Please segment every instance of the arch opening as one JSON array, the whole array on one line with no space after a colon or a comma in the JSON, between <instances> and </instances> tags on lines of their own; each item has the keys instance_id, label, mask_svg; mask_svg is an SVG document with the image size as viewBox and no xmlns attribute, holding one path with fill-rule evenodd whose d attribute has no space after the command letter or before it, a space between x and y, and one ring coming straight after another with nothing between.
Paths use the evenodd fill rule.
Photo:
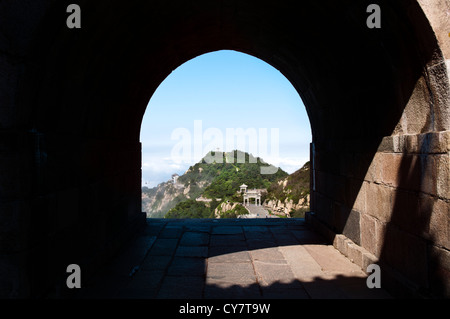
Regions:
<instances>
[{"instance_id":1,"label":"arch opening","mask_svg":"<svg viewBox=\"0 0 450 319\"><path fill-rule=\"evenodd\" d=\"M168 214L171 209L177 211L181 204L187 212L186 200L199 208L198 217L217 218L220 211L231 205L233 213L226 215L236 217L235 211L241 217L277 217L277 213L286 216L300 210L304 213L309 207L309 149L312 138L309 122L303 103L295 90L280 72L258 59L235 51L224 50L202 55L180 66L159 86L150 100L141 128L143 183L143 210L150 217L174 216L173 212ZM301 187L294 187L295 191L288 196L294 200L288 206L275 204L275 179L286 178L306 165L303 172L290 177L290 184L301 175ZM248 184L250 189L257 189L264 194L250 205L244 205L243 195L238 194L240 184ZM252 205L263 206L264 201L266 205L257 214L253 214ZM189 216L178 211L178 218ZM276 190L281 194L288 190ZM148 181L155 177L157 182Z\"/></svg>"}]
</instances>

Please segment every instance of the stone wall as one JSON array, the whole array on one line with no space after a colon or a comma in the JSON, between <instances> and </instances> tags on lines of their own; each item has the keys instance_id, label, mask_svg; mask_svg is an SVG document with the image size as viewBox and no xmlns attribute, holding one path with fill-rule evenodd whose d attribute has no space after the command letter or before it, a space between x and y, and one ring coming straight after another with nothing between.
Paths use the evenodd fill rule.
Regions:
<instances>
[{"instance_id":1,"label":"stone wall","mask_svg":"<svg viewBox=\"0 0 450 319\"><path fill-rule=\"evenodd\" d=\"M320 221L336 234L340 234L358 246L368 253L384 264L388 272L397 274L395 281L399 281L409 288L408 294L448 295L450 286L449 267L450 250L449 159L449 131L411 135L396 135L384 139L374 157L363 180L323 172L319 166L315 170L317 185L314 211ZM337 244L343 254L348 255L347 245ZM358 155L352 165L358 165ZM351 166L351 162L346 163Z\"/></svg>"},{"instance_id":2,"label":"stone wall","mask_svg":"<svg viewBox=\"0 0 450 319\"><path fill-rule=\"evenodd\" d=\"M312 150L314 184L312 192L312 213L309 217L310 222L323 232L340 251L365 269L368 262L378 262L382 267L386 285L399 296L450 296L450 141L450 111L448 65L448 49L443 39L446 22L438 17L444 12L449 10L448 3L440 2L433 8L428 2L425 6L425 13L432 24L440 46L436 48L431 39L424 36L423 30L416 29L419 48L425 48L427 43L432 52L424 61L422 73L411 86L411 94L407 94L403 99L405 107L391 133L382 138L374 138L371 145L362 145L360 140L326 141L317 140ZM415 17L420 16L420 10L411 10L408 14Z\"/></svg>"}]
</instances>

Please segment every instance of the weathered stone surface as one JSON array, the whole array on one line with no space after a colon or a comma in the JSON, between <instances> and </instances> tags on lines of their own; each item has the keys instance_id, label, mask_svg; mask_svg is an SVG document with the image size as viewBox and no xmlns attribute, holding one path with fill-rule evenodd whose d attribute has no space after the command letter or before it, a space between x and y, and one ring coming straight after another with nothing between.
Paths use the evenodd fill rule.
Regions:
<instances>
[{"instance_id":1,"label":"weathered stone surface","mask_svg":"<svg viewBox=\"0 0 450 319\"><path fill-rule=\"evenodd\" d=\"M169 256L173 255L176 249L178 243L178 239L174 238L175 239L162 238L158 238L160 239L157 239L149 253L151 255Z\"/></svg>"},{"instance_id":2,"label":"weathered stone surface","mask_svg":"<svg viewBox=\"0 0 450 319\"><path fill-rule=\"evenodd\" d=\"M429 257L430 259L430 283L431 289L434 294L442 296L450 296L450 251L436 246L429 247L430 251Z\"/></svg>"},{"instance_id":3,"label":"weathered stone surface","mask_svg":"<svg viewBox=\"0 0 450 319\"><path fill-rule=\"evenodd\" d=\"M169 266L167 275L172 276L204 276L206 271L206 265L205 258L181 257L175 257L171 263L170 268Z\"/></svg>"},{"instance_id":4,"label":"weathered stone surface","mask_svg":"<svg viewBox=\"0 0 450 319\"><path fill-rule=\"evenodd\" d=\"M421 203L423 206L423 200L428 209L432 209L431 215L429 219L429 226L427 229L428 234L428 238L436 244L434 245L439 245L446 248L446 249L450 250L450 205L444 201L439 199L437 200L433 198L433 199L427 196L423 196L421 199Z\"/></svg>"},{"instance_id":5,"label":"weathered stone surface","mask_svg":"<svg viewBox=\"0 0 450 319\"><path fill-rule=\"evenodd\" d=\"M305 249L303 245L295 245L293 246L288 246L280 247L280 250L284 256L287 262L290 266L295 278L303 283L310 282L323 275L321 267L309 253Z\"/></svg>"},{"instance_id":6,"label":"weathered stone surface","mask_svg":"<svg viewBox=\"0 0 450 319\"><path fill-rule=\"evenodd\" d=\"M212 234L215 235L229 235L242 234L243 232L242 227L238 226L217 226L213 228Z\"/></svg>"},{"instance_id":7,"label":"weathered stone surface","mask_svg":"<svg viewBox=\"0 0 450 319\"><path fill-rule=\"evenodd\" d=\"M254 266L259 285L263 287L268 287L279 284L287 285L291 288L302 288L301 282L294 279L294 276L291 270L289 265L284 261L284 263L277 262L263 261L255 261Z\"/></svg>"},{"instance_id":8,"label":"weathered stone surface","mask_svg":"<svg viewBox=\"0 0 450 319\"><path fill-rule=\"evenodd\" d=\"M147 256L143 263L142 268L143 271L158 270L162 270L167 269L171 261L172 257L173 256L156 256L151 255Z\"/></svg>"},{"instance_id":9,"label":"weathered stone surface","mask_svg":"<svg viewBox=\"0 0 450 319\"><path fill-rule=\"evenodd\" d=\"M165 239L178 239L182 232L182 228L178 226L166 226L162 232L160 236L160 238Z\"/></svg>"},{"instance_id":10,"label":"weathered stone surface","mask_svg":"<svg viewBox=\"0 0 450 319\"><path fill-rule=\"evenodd\" d=\"M361 214L361 246L366 249L373 254L378 255L381 249L381 247L379 244L382 239L378 236L376 232L377 230L376 226L377 220L371 216L366 214Z\"/></svg>"},{"instance_id":11,"label":"weathered stone surface","mask_svg":"<svg viewBox=\"0 0 450 319\"><path fill-rule=\"evenodd\" d=\"M209 241L209 235L208 233L200 232L185 232L182 237L180 243L180 245L185 246L196 246L201 245L203 246L208 245Z\"/></svg>"},{"instance_id":12,"label":"weathered stone surface","mask_svg":"<svg viewBox=\"0 0 450 319\"><path fill-rule=\"evenodd\" d=\"M327 297L352 298L360 296L372 298L386 298L356 285L353 279L364 278L364 273L355 272L355 265L331 246L325 246L320 243L281 245L253 250L248 250L243 245L211 246L204 246L202 237L193 236L198 239L198 245L194 245L194 241L190 241L190 246L183 246L179 240L176 252L185 249L208 249L208 258L143 254L139 254L131 260L128 254L122 256L104 272L102 277L83 284L90 289L80 291L80 298L99 298L107 296L111 298L173 298L177 299L224 298L230 299L243 298L264 298L279 299ZM272 234L283 234L285 230L298 231L288 219L274 224L269 220L257 221ZM145 243L145 235L143 240L136 239L138 245L129 247L128 251L134 251ZM156 242L161 241L169 243L170 238L157 238ZM142 233L147 234L152 233L151 226ZM264 239L264 232L258 232ZM352 241L345 239L346 244ZM223 221L225 225L229 221ZM120 268L122 272L116 272ZM303 225L297 226L302 229Z\"/></svg>"},{"instance_id":13,"label":"weathered stone surface","mask_svg":"<svg viewBox=\"0 0 450 319\"><path fill-rule=\"evenodd\" d=\"M215 263L246 263L251 261L250 254L246 251L236 251L237 250L234 246L232 249L223 249L229 247L209 247L209 253L208 264Z\"/></svg>"},{"instance_id":14,"label":"weathered stone surface","mask_svg":"<svg viewBox=\"0 0 450 319\"><path fill-rule=\"evenodd\" d=\"M345 224L343 228L342 233L347 237L354 241L357 245L360 245L361 241L360 216L361 215L359 212L351 210L346 219Z\"/></svg>"},{"instance_id":15,"label":"weathered stone surface","mask_svg":"<svg viewBox=\"0 0 450 319\"><path fill-rule=\"evenodd\" d=\"M222 235L216 235L212 234L210 240L210 245L213 246L246 246L245 238L243 234Z\"/></svg>"},{"instance_id":16,"label":"weathered stone surface","mask_svg":"<svg viewBox=\"0 0 450 319\"><path fill-rule=\"evenodd\" d=\"M347 207L351 207L352 202L352 198L356 193L356 198L354 199L353 204L352 210L354 210L361 213L365 213L366 211L366 196L367 182L356 181L352 180L351 184L350 184L352 188L352 193L348 199L347 202ZM359 187L358 191L354 189L355 187Z\"/></svg>"},{"instance_id":17,"label":"weathered stone surface","mask_svg":"<svg viewBox=\"0 0 450 319\"><path fill-rule=\"evenodd\" d=\"M334 247L345 256L347 256L347 244L344 242L347 240L346 236L345 236L341 234L336 234L334 239L333 242L333 247Z\"/></svg>"},{"instance_id":18,"label":"weathered stone surface","mask_svg":"<svg viewBox=\"0 0 450 319\"><path fill-rule=\"evenodd\" d=\"M403 157L403 155L398 153L394 154L387 153L382 155L383 159L382 160L381 173L380 180L376 181L394 187L398 187L400 184L402 176L401 173L401 168Z\"/></svg>"},{"instance_id":19,"label":"weathered stone surface","mask_svg":"<svg viewBox=\"0 0 450 319\"><path fill-rule=\"evenodd\" d=\"M366 190L366 213L378 219L383 222L388 222L390 221L393 208L393 190L389 187L382 185L374 183L369 183Z\"/></svg>"},{"instance_id":20,"label":"weathered stone surface","mask_svg":"<svg viewBox=\"0 0 450 319\"><path fill-rule=\"evenodd\" d=\"M208 255L208 247L202 246L196 246L190 245L192 246L179 246L176 251L175 255L181 257L207 257Z\"/></svg>"},{"instance_id":21,"label":"weathered stone surface","mask_svg":"<svg viewBox=\"0 0 450 319\"><path fill-rule=\"evenodd\" d=\"M206 280L206 285L215 285L221 287L228 287L231 285L243 287L252 286L250 285L256 284L257 280L252 264L249 262L241 263L213 263L208 266L208 270Z\"/></svg>"},{"instance_id":22,"label":"weathered stone surface","mask_svg":"<svg viewBox=\"0 0 450 319\"><path fill-rule=\"evenodd\" d=\"M405 232L392 225L386 226L385 238L380 258L398 271L400 271L410 280L420 286L427 287L428 283L427 266L428 262L427 257L427 245L425 240L421 238Z\"/></svg>"},{"instance_id":23,"label":"weathered stone surface","mask_svg":"<svg viewBox=\"0 0 450 319\"><path fill-rule=\"evenodd\" d=\"M325 273L337 274L350 272L356 276L363 276L365 275L358 266L352 263L350 265L344 255L340 254L333 246L328 246L322 245L318 246L312 245L303 245L308 252L320 266Z\"/></svg>"},{"instance_id":24,"label":"weathered stone surface","mask_svg":"<svg viewBox=\"0 0 450 319\"><path fill-rule=\"evenodd\" d=\"M268 248L264 248L260 249L252 250L249 252L253 261L269 261L274 263L279 261L283 262L284 261L284 257L279 250L278 247L272 247Z\"/></svg>"},{"instance_id":25,"label":"weathered stone surface","mask_svg":"<svg viewBox=\"0 0 450 319\"><path fill-rule=\"evenodd\" d=\"M357 265L362 268L363 260L363 251L361 247L354 243L348 242L347 245L348 245L347 250L347 255L348 259Z\"/></svg>"}]
</instances>

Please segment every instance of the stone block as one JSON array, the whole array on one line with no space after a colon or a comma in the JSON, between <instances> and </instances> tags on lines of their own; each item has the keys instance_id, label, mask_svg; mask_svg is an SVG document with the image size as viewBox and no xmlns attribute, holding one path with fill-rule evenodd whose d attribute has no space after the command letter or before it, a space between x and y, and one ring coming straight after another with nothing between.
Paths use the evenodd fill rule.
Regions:
<instances>
[{"instance_id":1,"label":"stone block","mask_svg":"<svg viewBox=\"0 0 450 319\"><path fill-rule=\"evenodd\" d=\"M433 241L435 245L442 246L450 250L450 203L439 199L431 198L428 196L422 196L420 199L421 206L423 205L427 206L425 208L431 209L428 226L427 228L428 238Z\"/></svg>"},{"instance_id":2,"label":"stone block","mask_svg":"<svg viewBox=\"0 0 450 319\"><path fill-rule=\"evenodd\" d=\"M394 153L387 153L382 155L381 168L381 178L380 182L387 185L395 187L399 186L401 180L401 176L400 172L402 164L403 156L402 154Z\"/></svg>"},{"instance_id":3,"label":"stone block","mask_svg":"<svg viewBox=\"0 0 450 319\"><path fill-rule=\"evenodd\" d=\"M176 251L175 256L182 257L202 257L206 258L208 255L208 247L204 246L198 246L200 247L192 246L179 246Z\"/></svg>"},{"instance_id":4,"label":"stone block","mask_svg":"<svg viewBox=\"0 0 450 319\"><path fill-rule=\"evenodd\" d=\"M361 274L361 268L355 264L349 263L347 258L332 246L330 245L327 246L323 245L304 245L305 249L320 266L324 272L334 273L336 274L340 273L342 274L352 272L356 275ZM347 245L355 244L350 241L347 241Z\"/></svg>"},{"instance_id":5,"label":"stone block","mask_svg":"<svg viewBox=\"0 0 450 319\"><path fill-rule=\"evenodd\" d=\"M245 263L211 263L208 267L206 278L206 284L211 285L215 284L216 285L226 284L235 286L246 287L257 284L257 281L253 267L249 261Z\"/></svg>"},{"instance_id":6,"label":"stone block","mask_svg":"<svg viewBox=\"0 0 450 319\"><path fill-rule=\"evenodd\" d=\"M356 244L352 242L347 242L347 256L351 262L352 261L355 264L362 268L362 259L363 249L359 246Z\"/></svg>"},{"instance_id":7,"label":"stone block","mask_svg":"<svg viewBox=\"0 0 450 319\"><path fill-rule=\"evenodd\" d=\"M242 234L243 232L243 230L241 226L217 226L213 228L212 234L215 235L229 235Z\"/></svg>"},{"instance_id":8,"label":"stone block","mask_svg":"<svg viewBox=\"0 0 450 319\"><path fill-rule=\"evenodd\" d=\"M142 270L145 271L166 270L169 265L171 261L172 257L173 256L150 256L150 255L145 258L143 263L142 266Z\"/></svg>"},{"instance_id":9,"label":"stone block","mask_svg":"<svg viewBox=\"0 0 450 319\"><path fill-rule=\"evenodd\" d=\"M419 133L425 130L431 130L433 124L430 120L430 102L428 87L425 79L422 77L416 81L416 85L403 112L402 116L394 132L397 134L414 134Z\"/></svg>"},{"instance_id":10,"label":"stone block","mask_svg":"<svg viewBox=\"0 0 450 319\"><path fill-rule=\"evenodd\" d=\"M423 134L407 135L407 151L411 153L434 154L443 154L447 153L450 149L450 131L443 131L439 132L431 132Z\"/></svg>"},{"instance_id":11,"label":"stone block","mask_svg":"<svg viewBox=\"0 0 450 319\"><path fill-rule=\"evenodd\" d=\"M181 277L188 276L198 276L203 277L206 272L206 263L205 258L184 257L180 257L176 256L173 260L167 271L167 275L172 276L177 276Z\"/></svg>"},{"instance_id":12,"label":"stone block","mask_svg":"<svg viewBox=\"0 0 450 319\"><path fill-rule=\"evenodd\" d=\"M438 175L437 177L439 159L434 155L430 155L426 154L420 156L420 191L430 194L435 195L437 194L437 181Z\"/></svg>"},{"instance_id":13,"label":"stone block","mask_svg":"<svg viewBox=\"0 0 450 319\"><path fill-rule=\"evenodd\" d=\"M269 247L267 248L259 249L250 251L250 255L251 255L253 261L262 261L274 263L277 262L285 263L284 261L284 257L280 251L279 252L278 247Z\"/></svg>"},{"instance_id":14,"label":"stone block","mask_svg":"<svg viewBox=\"0 0 450 319\"><path fill-rule=\"evenodd\" d=\"M420 153L420 141L419 143L420 137L419 139L420 135L418 134L408 134L410 135L405 135L406 140L405 143L405 151L408 153Z\"/></svg>"},{"instance_id":15,"label":"stone block","mask_svg":"<svg viewBox=\"0 0 450 319\"><path fill-rule=\"evenodd\" d=\"M408 279L416 285L424 287L428 285L427 279L428 275L427 245L425 240L404 231L395 226L387 225L385 233L383 247L380 256L380 260L382 260L401 273Z\"/></svg>"},{"instance_id":16,"label":"stone block","mask_svg":"<svg viewBox=\"0 0 450 319\"><path fill-rule=\"evenodd\" d=\"M330 225L334 225L334 217L335 217L333 213L333 204L332 200L320 193L316 193L316 217L322 222L330 226Z\"/></svg>"},{"instance_id":17,"label":"stone block","mask_svg":"<svg viewBox=\"0 0 450 319\"><path fill-rule=\"evenodd\" d=\"M404 154L400 165L398 169L398 178L397 182L399 187L413 191L420 191L420 188L422 176L422 159L420 154Z\"/></svg>"},{"instance_id":18,"label":"stone block","mask_svg":"<svg viewBox=\"0 0 450 319\"><path fill-rule=\"evenodd\" d=\"M300 281L296 281L293 273L290 267L286 262L282 263L268 262L258 261L254 261L254 266L255 270L258 280L258 284L263 287L267 287L279 285L284 285L290 289L295 288L302 288Z\"/></svg>"},{"instance_id":19,"label":"stone block","mask_svg":"<svg viewBox=\"0 0 450 319\"><path fill-rule=\"evenodd\" d=\"M449 129L450 125L450 112L448 107L449 103L448 84L448 79L447 66L444 61L440 61L437 63L433 63L427 67L427 72L428 78L427 89L431 88L433 101L432 100L433 114L433 127L435 131L444 131ZM449 34L446 32L449 30L446 30L445 34Z\"/></svg>"},{"instance_id":20,"label":"stone block","mask_svg":"<svg viewBox=\"0 0 450 319\"><path fill-rule=\"evenodd\" d=\"M150 255L159 256L172 256L175 252L178 243L178 239L174 238L158 238L151 249L149 253Z\"/></svg>"},{"instance_id":21,"label":"stone block","mask_svg":"<svg viewBox=\"0 0 450 319\"><path fill-rule=\"evenodd\" d=\"M436 185L437 189L437 196L442 197L440 198L450 199L450 160L449 153L445 153L447 154L439 155L437 159L436 163L437 169L436 175L437 179Z\"/></svg>"},{"instance_id":22,"label":"stone block","mask_svg":"<svg viewBox=\"0 0 450 319\"><path fill-rule=\"evenodd\" d=\"M209 235L208 233L198 232L185 232L182 237L180 243L180 245L185 246L204 246L208 244L209 242Z\"/></svg>"},{"instance_id":23,"label":"stone block","mask_svg":"<svg viewBox=\"0 0 450 319\"><path fill-rule=\"evenodd\" d=\"M382 179L382 170L384 157L385 153L379 152L377 152L373 157L371 162L364 177L364 180L370 182L380 182Z\"/></svg>"},{"instance_id":24,"label":"stone block","mask_svg":"<svg viewBox=\"0 0 450 319\"><path fill-rule=\"evenodd\" d=\"M377 254L377 247L376 224L376 219L366 214L361 214L361 246L370 252L374 254Z\"/></svg>"},{"instance_id":25,"label":"stone block","mask_svg":"<svg viewBox=\"0 0 450 319\"><path fill-rule=\"evenodd\" d=\"M240 251L236 247L226 246L218 246L216 247L209 247L209 253L208 264L213 263L242 263L251 262L251 258L249 252L244 250Z\"/></svg>"},{"instance_id":26,"label":"stone block","mask_svg":"<svg viewBox=\"0 0 450 319\"><path fill-rule=\"evenodd\" d=\"M352 209L361 213L365 213L366 209L366 196L367 182L362 182L354 180L353 179L349 187L353 188L351 196L354 199L352 203L351 198L349 204L353 203L353 207ZM359 189L356 188L359 187Z\"/></svg>"},{"instance_id":27,"label":"stone block","mask_svg":"<svg viewBox=\"0 0 450 319\"><path fill-rule=\"evenodd\" d=\"M402 134L398 135L394 135L392 136L393 140L393 147L392 152L395 153L401 153L405 152L406 146L406 136Z\"/></svg>"},{"instance_id":28,"label":"stone block","mask_svg":"<svg viewBox=\"0 0 450 319\"><path fill-rule=\"evenodd\" d=\"M420 217L419 194L418 192L413 192L400 189L395 189L393 196L393 211L391 221L393 223L404 230L414 234L421 235L420 232L415 231L420 228L424 225L422 218Z\"/></svg>"},{"instance_id":29,"label":"stone block","mask_svg":"<svg viewBox=\"0 0 450 319\"><path fill-rule=\"evenodd\" d=\"M430 287L432 292L439 296L443 296L450 299L450 252L447 250L440 247L435 246L431 246L429 250L430 250L429 260L430 274Z\"/></svg>"},{"instance_id":30,"label":"stone block","mask_svg":"<svg viewBox=\"0 0 450 319\"><path fill-rule=\"evenodd\" d=\"M361 240L360 221L360 213L356 211L351 210L348 215L342 232L343 234L354 242L358 245L360 245Z\"/></svg>"},{"instance_id":31,"label":"stone block","mask_svg":"<svg viewBox=\"0 0 450 319\"><path fill-rule=\"evenodd\" d=\"M366 197L366 210L367 214L376 218L383 222L390 222L393 206L393 189L380 184L372 183L367 184Z\"/></svg>"},{"instance_id":32,"label":"stone block","mask_svg":"<svg viewBox=\"0 0 450 319\"><path fill-rule=\"evenodd\" d=\"M344 235L340 234L336 234L336 235L333 241L333 246L344 255L347 256L347 246L345 242L347 238Z\"/></svg>"},{"instance_id":33,"label":"stone block","mask_svg":"<svg viewBox=\"0 0 450 319\"><path fill-rule=\"evenodd\" d=\"M363 251L362 254L362 263L361 267L363 271L367 272L367 269L369 265L373 264L377 264L379 261L377 257L370 253L366 251Z\"/></svg>"},{"instance_id":34,"label":"stone block","mask_svg":"<svg viewBox=\"0 0 450 319\"><path fill-rule=\"evenodd\" d=\"M232 235L211 235L210 241L210 245L211 247L220 246L246 246L244 234L234 234Z\"/></svg>"},{"instance_id":35,"label":"stone block","mask_svg":"<svg viewBox=\"0 0 450 319\"><path fill-rule=\"evenodd\" d=\"M392 153L394 150L394 145L393 136L384 136L377 150L377 152L383 152Z\"/></svg>"}]
</instances>

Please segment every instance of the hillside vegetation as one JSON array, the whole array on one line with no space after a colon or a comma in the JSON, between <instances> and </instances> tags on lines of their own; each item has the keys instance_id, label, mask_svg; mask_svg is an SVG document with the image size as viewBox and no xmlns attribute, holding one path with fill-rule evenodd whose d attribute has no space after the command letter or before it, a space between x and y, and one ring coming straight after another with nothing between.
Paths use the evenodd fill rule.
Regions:
<instances>
[{"instance_id":1,"label":"hillside vegetation","mask_svg":"<svg viewBox=\"0 0 450 319\"><path fill-rule=\"evenodd\" d=\"M291 201L298 203L301 198L306 198L309 193L309 163L299 170L291 175L279 168L274 174L261 174L261 168L269 165L259 158L255 158L250 154L235 150L234 152L218 153L210 152L200 161L191 167L179 178L175 184L171 181L163 183L152 189L143 188L143 197L142 206L148 217L183 218L234 218L249 212L240 204L243 200L242 195L238 192L241 185L246 184L249 189L267 189L267 194L264 193L262 201L265 199L279 202ZM222 207L221 203L238 203L231 209L222 211L215 208Z\"/></svg>"}]
</instances>

